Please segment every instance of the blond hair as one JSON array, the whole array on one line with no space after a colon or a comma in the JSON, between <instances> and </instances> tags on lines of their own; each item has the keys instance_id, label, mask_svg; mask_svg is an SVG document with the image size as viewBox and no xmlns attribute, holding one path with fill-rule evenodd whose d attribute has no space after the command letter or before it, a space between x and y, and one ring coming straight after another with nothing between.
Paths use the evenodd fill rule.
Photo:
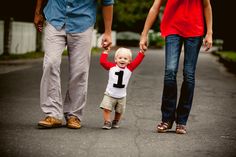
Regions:
<instances>
[{"instance_id":1,"label":"blond hair","mask_svg":"<svg viewBox=\"0 0 236 157\"><path fill-rule=\"evenodd\" d=\"M118 54L124 52L122 53L126 53L130 56L130 60L132 60L132 54L131 50L127 48L122 47L118 49L117 49L115 53L115 58L116 58Z\"/></svg>"}]
</instances>

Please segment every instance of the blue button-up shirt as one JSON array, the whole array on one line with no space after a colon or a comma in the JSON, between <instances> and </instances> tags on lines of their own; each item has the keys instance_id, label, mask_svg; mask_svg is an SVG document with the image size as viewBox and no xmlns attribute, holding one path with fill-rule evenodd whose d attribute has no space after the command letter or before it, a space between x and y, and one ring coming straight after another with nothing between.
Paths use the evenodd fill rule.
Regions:
<instances>
[{"instance_id":1,"label":"blue button-up shirt","mask_svg":"<svg viewBox=\"0 0 236 157\"><path fill-rule=\"evenodd\" d=\"M90 27L93 26L96 21L96 16L97 0L48 0L48 2L44 9L44 14L46 18L46 20L58 30L61 30L65 25L65 31L68 33L78 33L83 32ZM114 1L115 0L102 0L102 5L113 5Z\"/></svg>"}]
</instances>

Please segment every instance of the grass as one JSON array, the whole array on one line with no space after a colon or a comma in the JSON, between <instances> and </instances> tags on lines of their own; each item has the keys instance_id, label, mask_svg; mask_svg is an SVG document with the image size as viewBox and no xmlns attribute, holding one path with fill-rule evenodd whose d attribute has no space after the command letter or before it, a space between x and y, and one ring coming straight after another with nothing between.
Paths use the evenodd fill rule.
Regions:
<instances>
[{"instance_id":1,"label":"grass","mask_svg":"<svg viewBox=\"0 0 236 157\"><path fill-rule=\"evenodd\" d=\"M236 64L236 52L234 51L219 51L214 53L212 54L214 54L218 56L219 56L219 61L224 64L224 65L228 70L228 71L233 73L236 74L236 68L235 70Z\"/></svg>"},{"instance_id":2,"label":"grass","mask_svg":"<svg viewBox=\"0 0 236 157\"><path fill-rule=\"evenodd\" d=\"M4 55L0 55L0 60L4 61L8 60L12 60L27 59L31 59L42 58L44 56L44 52L26 52L28 53L20 54L16 54ZM100 54L101 50L100 48L92 48L92 55ZM68 55L68 51L66 49L63 53L63 56L67 56Z\"/></svg>"},{"instance_id":3,"label":"grass","mask_svg":"<svg viewBox=\"0 0 236 157\"><path fill-rule=\"evenodd\" d=\"M32 59L39 58L43 57L44 53L42 52L28 52L24 54L16 54L4 55L0 55L0 60L11 60L26 59Z\"/></svg>"},{"instance_id":4,"label":"grass","mask_svg":"<svg viewBox=\"0 0 236 157\"><path fill-rule=\"evenodd\" d=\"M236 64L236 52L234 51L220 51L215 53L218 55L223 59L231 62L235 62Z\"/></svg>"}]
</instances>

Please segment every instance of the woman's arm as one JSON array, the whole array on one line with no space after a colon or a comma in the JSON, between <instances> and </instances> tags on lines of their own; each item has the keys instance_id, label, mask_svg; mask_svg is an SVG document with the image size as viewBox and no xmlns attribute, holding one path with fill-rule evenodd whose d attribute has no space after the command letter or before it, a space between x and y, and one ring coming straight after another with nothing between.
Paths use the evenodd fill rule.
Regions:
<instances>
[{"instance_id":1,"label":"woman's arm","mask_svg":"<svg viewBox=\"0 0 236 157\"><path fill-rule=\"evenodd\" d=\"M160 8L163 1L164 0L155 0L151 8L150 9L147 17L145 23L143 30L141 34L140 42L139 44L140 48L142 51L146 51L147 49L147 37L149 30L152 26L156 19L159 13Z\"/></svg>"},{"instance_id":2,"label":"woman's arm","mask_svg":"<svg viewBox=\"0 0 236 157\"><path fill-rule=\"evenodd\" d=\"M206 25L206 30L207 28L206 35L204 41L205 50L208 51L212 46L213 41L212 36L213 33L212 28L213 23L212 20L213 22L212 17L212 10L210 2L210 0L203 0L204 9L204 13Z\"/></svg>"}]
</instances>

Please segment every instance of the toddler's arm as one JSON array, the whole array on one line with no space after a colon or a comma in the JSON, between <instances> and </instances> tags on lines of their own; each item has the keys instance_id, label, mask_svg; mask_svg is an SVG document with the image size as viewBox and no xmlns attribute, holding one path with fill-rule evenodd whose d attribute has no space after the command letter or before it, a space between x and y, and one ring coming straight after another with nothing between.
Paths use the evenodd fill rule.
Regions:
<instances>
[{"instance_id":1,"label":"toddler's arm","mask_svg":"<svg viewBox=\"0 0 236 157\"><path fill-rule=\"evenodd\" d=\"M132 71L136 68L138 67L138 66L142 61L145 56L145 51L140 50L138 53L138 55L136 57L127 67Z\"/></svg>"},{"instance_id":2,"label":"toddler's arm","mask_svg":"<svg viewBox=\"0 0 236 157\"><path fill-rule=\"evenodd\" d=\"M100 57L100 64L107 70L108 70L115 65L114 63L110 62L107 60L109 51L109 49L106 49L105 51L104 49Z\"/></svg>"}]
</instances>

